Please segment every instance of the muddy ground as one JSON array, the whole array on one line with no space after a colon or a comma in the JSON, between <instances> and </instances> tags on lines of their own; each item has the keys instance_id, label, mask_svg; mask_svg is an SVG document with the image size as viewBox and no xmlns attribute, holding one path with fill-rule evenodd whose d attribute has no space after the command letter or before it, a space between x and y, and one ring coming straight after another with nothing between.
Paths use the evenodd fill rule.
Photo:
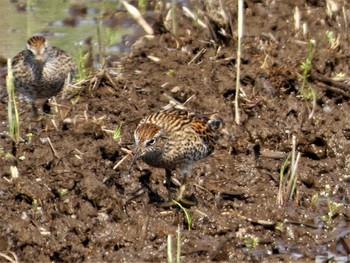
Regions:
<instances>
[{"instance_id":1,"label":"muddy ground","mask_svg":"<svg viewBox=\"0 0 350 263\"><path fill-rule=\"evenodd\" d=\"M239 125L234 121L234 101L236 73L236 10L232 8L234 39L216 37L179 12L177 17L178 29L177 36L160 29L153 38L144 38L136 44L129 55L116 67L97 72L87 81L78 85L64 98L57 98L58 107L51 103L52 115L43 115L42 120L32 120L29 104L19 101L21 141L16 145L8 136L6 98L1 101L0 251L6 253L13 251L22 262L165 262L167 258L167 237L171 233L174 245L178 226L181 230L181 262L208 262L215 261L238 262L315 261L324 262L328 259L346 261L350 252L349 169L350 134L349 105L350 87L346 81L350 73L350 52L348 34L350 5L343 6L341 1L328 13L325 1L245 1L245 27L242 52L241 92L239 102L241 121ZM219 113L225 123L214 154L196 164L190 177L186 194L197 200L197 205L187 208L193 221L190 230L183 210L178 207L163 208L159 206L162 197L167 197L164 172L138 162L128 175L127 170L131 160L125 149L133 150L133 131L141 118L166 106L170 100L185 104L187 108L202 114ZM296 138L297 151L301 153L296 172L298 178L294 198L283 205L277 203L281 167L292 147L293 134ZM308 56L308 42L311 38L316 41L311 74L307 80L316 93L315 110L312 116L312 103L300 95L302 64ZM296 6L300 9L301 22L300 30L295 30L294 15ZM112 130L121 125L122 136L114 141ZM19 178L11 178L10 166L18 167ZM327 40L326 31L333 31L334 42ZM308 32L302 30L304 22ZM124 161L113 167L125 157Z\"/></svg>"}]
</instances>

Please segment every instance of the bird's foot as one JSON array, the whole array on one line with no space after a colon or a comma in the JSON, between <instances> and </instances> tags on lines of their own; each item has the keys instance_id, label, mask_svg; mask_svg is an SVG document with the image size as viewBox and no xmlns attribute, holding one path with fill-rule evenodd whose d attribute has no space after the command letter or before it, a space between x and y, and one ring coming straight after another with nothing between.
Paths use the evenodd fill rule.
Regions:
<instances>
[{"instance_id":1,"label":"bird's foot","mask_svg":"<svg viewBox=\"0 0 350 263\"><path fill-rule=\"evenodd\" d=\"M161 204L161 207L169 207L183 205L181 206L189 207L197 205L197 200L193 197L195 196L186 197L185 199L184 194L186 187L187 186L183 185L180 188L180 190L179 194L176 199L172 199L170 196L167 202Z\"/></svg>"}]
</instances>

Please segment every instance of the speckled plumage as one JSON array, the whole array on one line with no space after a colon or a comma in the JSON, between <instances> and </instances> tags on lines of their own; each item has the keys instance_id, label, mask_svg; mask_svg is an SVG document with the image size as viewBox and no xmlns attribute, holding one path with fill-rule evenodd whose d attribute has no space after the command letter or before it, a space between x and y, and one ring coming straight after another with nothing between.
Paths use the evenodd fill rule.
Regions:
<instances>
[{"instance_id":1,"label":"speckled plumage","mask_svg":"<svg viewBox=\"0 0 350 263\"><path fill-rule=\"evenodd\" d=\"M189 111L176 109L172 109L154 113L142 120L139 124L134 133L136 148L136 157L140 157L144 162L151 166L172 170L180 167L180 174L186 176L191 172L192 164L197 161L204 158L212 153L218 136L218 132L209 119Z\"/></svg>"},{"instance_id":2,"label":"speckled plumage","mask_svg":"<svg viewBox=\"0 0 350 263\"><path fill-rule=\"evenodd\" d=\"M34 105L35 99L45 98L47 99L58 94L62 88L65 82L68 77L72 78L76 69L76 65L72 58L64 51L56 47L49 47L45 38L40 36L32 36L27 42L26 49L18 53L12 60L12 68L13 72L15 89Z\"/></svg>"}]
</instances>

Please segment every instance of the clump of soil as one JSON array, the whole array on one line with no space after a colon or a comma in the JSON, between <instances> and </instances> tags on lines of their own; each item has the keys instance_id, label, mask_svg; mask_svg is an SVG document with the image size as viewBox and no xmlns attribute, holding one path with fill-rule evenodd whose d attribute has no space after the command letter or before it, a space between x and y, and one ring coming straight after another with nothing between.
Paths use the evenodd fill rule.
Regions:
<instances>
[{"instance_id":1,"label":"clump of soil","mask_svg":"<svg viewBox=\"0 0 350 263\"><path fill-rule=\"evenodd\" d=\"M40 120L32 120L29 105L19 102L22 140L15 145L7 134L6 98L1 103L1 121L0 252L13 251L21 261L36 262L60 261L73 262L106 262L167 261L167 235L176 236L179 225L181 230L181 255L183 262L229 261L278 261L326 259L331 258L346 259L350 251L349 220L349 156L350 123L347 117L349 110L349 86L339 74L349 75L349 50L347 29L349 18L349 4L329 12L324 4L302 1L245 1L245 35L243 39L241 74L241 90L239 104L241 120L240 126L234 120L234 107L237 43L231 32L218 42L211 39L216 37L182 14L177 17L178 31L176 35L163 31L152 38L144 38L135 44L132 51L122 62L120 73L111 68L98 72L74 93L51 104L53 115L46 115ZM193 221L190 230L185 214L179 207L161 208L159 201L167 195L163 170L149 167L139 162L127 173L131 159L128 154L133 144L133 131L141 118L166 106L170 101L182 103L189 109L204 114L218 113L225 122L214 154L196 164L188 182L187 194L195 198L198 204L187 209ZM293 200L281 205L277 204L281 168L291 149L293 135L296 139L296 150L301 153L296 172L298 177ZM315 109L312 113L312 103L300 95L302 64L308 58L308 39L316 40L311 72L307 80L315 92ZM296 6L300 11L302 23L307 25L308 31L296 30L293 21ZM11 166L17 166L19 178L12 178L10 172ZM113 131L121 125L122 135L113 140ZM231 29L235 37L236 19L235 10ZM222 26L214 19L209 19L211 27ZM333 32L334 42L327 41L327 32Z\"/></svg>"}]
</instances>

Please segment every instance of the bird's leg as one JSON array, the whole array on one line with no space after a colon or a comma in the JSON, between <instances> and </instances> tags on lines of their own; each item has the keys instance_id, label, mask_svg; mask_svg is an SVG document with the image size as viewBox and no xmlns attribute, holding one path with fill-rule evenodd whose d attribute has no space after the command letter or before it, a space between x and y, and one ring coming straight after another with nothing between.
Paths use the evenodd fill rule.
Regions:
<instances>
[{"instance_id":1,"label":"bird's leg","mask_svg":"<svg viewBox=\"0 0 350 263\"><path fill-rule=\"evenodd\" d=\"M178 200L182 200L183 194L185 192L186 186L186 182L187 176L189 176L192 170L192 165L188 164L181 167L180 168L181 184L178 197Z\"/></svg>"},{"instance_id":2,"label":"bird's leg","mask_svg":"<svg viewBox=\"0 0 350 263\"><path fill-rule=\"evenodd\" d=\"M31 104L33 114L33 118L36 118L34 119L38 118L39 115L38 112L37 108L35 104L34 100L30 102Z\"/></svg>"},{"instance_id":3,"label":"bird's leg","mask_svg":"<svg viewBox=\"0 0 350 263\"><path fill-rule=\"evenodd\" d=\"M185 205L192 206L196 205L196 202L194 201L184 199L183 196L186 189L186 184L187 176L189 176L190 175L192 170L192 165L190 164L186 164L188 165L183 166L180 171L181 181L181 185L179 190L179 194L177 198L177 202L178 201Z\"/></svg>"},{"instance_id":4,"label":"bird's leg","mask_svg":"<svg viewBox=\"0 0 350 263\"><path fill-rule=\"evenodd\" d=\"M171 182L172 184L171 178L172 174L171 170L167 169L166 170L166 187L168 191L168 200L162 204L161 203L161 207L170 207L174 205L174 204L171 194Z\"/></svg>"},{"instance_id":5,"label":"bird's leg","mask_svg":"<svg viewBox=\"0 0 350 263\"><path fill-rule=\"evenodd\" d=\"M183 198L183 193L185 192L186 186L186 176L183 176L182 180L181 181L181 185L179 191L178 200L182 200Z\"/></svg>"},{"instance_id":6,"label":"bird's leg","mask_svg":"<svg viewBox=\"0 0 350 263\"><path fill-rule=\"evenodd\" d=\"M166 169L166 187L168 191L168 200L170 201L172 200L170 186L171 188L171 178L172 174L170 170Z\"/></svg>"}]
</instances>

